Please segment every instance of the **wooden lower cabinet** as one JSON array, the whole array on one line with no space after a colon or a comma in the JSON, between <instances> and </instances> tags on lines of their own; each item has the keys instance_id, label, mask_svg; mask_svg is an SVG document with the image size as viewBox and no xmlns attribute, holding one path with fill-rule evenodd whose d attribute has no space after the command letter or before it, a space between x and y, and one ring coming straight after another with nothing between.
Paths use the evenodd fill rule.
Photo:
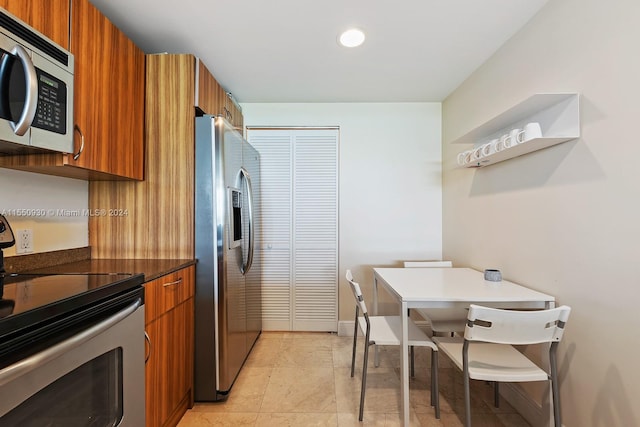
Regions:
<instances>
[{"instance_id":1,"label":"wooden lower cabinet","mask_svg":"<svg viewBox=\"0 0 640 427\"><path fill-rule=\"evenodd\" d=\"M145 327L148 338L147 347L146 377L145 381L146 391L146 427L154 427L175 426L187 410L193 406L194 299L195 267L191 266L149 282L145 283Z\"/></svg>"}]
</instances>

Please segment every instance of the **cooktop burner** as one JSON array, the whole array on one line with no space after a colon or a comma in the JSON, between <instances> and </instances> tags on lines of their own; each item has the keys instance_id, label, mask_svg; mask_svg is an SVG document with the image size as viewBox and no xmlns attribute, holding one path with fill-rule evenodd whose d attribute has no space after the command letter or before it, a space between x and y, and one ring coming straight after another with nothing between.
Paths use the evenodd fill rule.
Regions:
<instances>
[{"instance_id":1,"label":"cooktop burner","mask_svg":"<svg viewBox=\"0 0 640 427\"><path fill-rule=\"evenodd\" d=\"M54 275L32 274L6 274L0 274L0 339L8 335L16 333L22 329L52 319L81 308L89 306L135 288L142 286L144 276L140 274L60 274Z\"/></svg>"}]
</instances>

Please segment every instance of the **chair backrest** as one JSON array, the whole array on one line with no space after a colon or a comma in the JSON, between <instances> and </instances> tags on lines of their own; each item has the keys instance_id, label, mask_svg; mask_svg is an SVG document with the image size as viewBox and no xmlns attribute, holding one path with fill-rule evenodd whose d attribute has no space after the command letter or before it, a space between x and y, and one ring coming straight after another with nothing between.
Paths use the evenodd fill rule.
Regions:
<instances>
[{"instance_id":1,"label":"chair backrest","mask_svg":"<svg viewBox=\"0 0 640 427\"><path fill-rule=\"evenodd\" d=\"M486 307L471 304L469 309L467 325L465 329L465 339L472 341L479 341L504 344L522 345L527 344L534 344L546 342L557 342L561 340L564 330L564 326L568 319L571 309L567 305L552 309L531 311L504 310Z\"/></svg>"},{"instance_id":2,"label":"chair backrest","mask_svg":"<svg viewBox=\"0 0 640 427\"><path fill-rule=\"evenodd\" d=\"M349 283L356 302L360 309L363 314L367 313L367 309L360 287L358 283L354 281L351 271L347 269L346 274L346 278Z\"/></svg>"},{"instance_id":3,"label":"chair backrest","mask_svg":"<svg viewBox=\"0 0 640 427\"><path fill-rule=\"evenodd\" d=\"M443 268L452 267L452 261L406 261L403 263L405 268L439 268L437 267Z\"/></svg>"}]
</instances>

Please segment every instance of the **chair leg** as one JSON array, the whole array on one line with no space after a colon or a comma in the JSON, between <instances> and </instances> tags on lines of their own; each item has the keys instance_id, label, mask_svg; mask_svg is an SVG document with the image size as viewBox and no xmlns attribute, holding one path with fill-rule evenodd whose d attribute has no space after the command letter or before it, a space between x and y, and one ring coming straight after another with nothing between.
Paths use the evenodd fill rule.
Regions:
<instances>
[{"instance_id":1,"label":"chair leg","mask_svg":"<svg viewBox=\"0 0 640 427\"><path fill-rule=\"evenodd\" d=\"M435 406L435 397L434 390L436 378L434 376L434 352L435 351L431 350L431 373L430 388L431 392L430 395L430 404L431 406Z\"/></svg>"},{"instance_id":2,"label":"chair leg","mask_svg":"<svg viewBox=\"0 0 640 427\"><path fill-rule=\"evenodd\" d=\"M351 373L350 377L354 377L354 372L356 353L356 342L357 338L354 334L353 346L352 353Z\"/></svg>"},{"instance_id":3,"label":"chair leg","mask_svg":"<svg viewBox=\"0 0 640 427\"><path fill-rule=\"evenodd\" d=\"M363 421L363 417L364 403L366 386L367 372L368 359L369 347L370 347L369 343L365 343L364 362L363 367L363 371L361 389L360 405L359 414L359 421Z\"/></svg>"},{"instance_id":4,"label":"chair leg","mask_svg":"<svg viewBox=\"0 0 640 427\"><path fill-rule=\"evenodd\" d=\"M431 354L431 405L435 407L435 415L436 419L440 419L439 391L438 374L438 352L432 349Z\"/></svg>"},{"instance_id":5,"label":"chair leg","mask_svg":"<svg viewBox=\"0 0 640 427\"><path fill-rule=\"evenodd\" d=\"M561 413L560 398L558 382L556 353L557 342L551 343L550 358L550 362L551 380L553 400L554 422L554 427L562 427L561 418Z\"/></svg>"},{"instance_id":6,"label":"chair leg","mask_svg":"<svg viewBox=\"0 0 640 427\"><path fill-rule=\"evenodd\" d=\"M465 427L471 427L471 415L470 394L470 386L469 382L470 382L469 376L467 372L463 372L464 391L465 413Z\"/></svg>"},{"instance_id":7,"label":"chair leg","mask_svg":"<svg viewBox=\"0 0 640 427\"><path fill-rule=\"evenodd\" d=\"M499 386L499 382L495 381L497 382L494 382L494 406L497 408L499 408L500 403Z\"/></svg>"},{"instance_id":8,"label":"chair leg","mask_svg":"<svg viewBox=\"0 0 640 427\"><path fill-rule=\"evenodd\" d=\"M465 427L471 427L471 415L470 392L470 387L468 351L469 347L469 342L465 338L463 346L463 379L464 391L465 413Z\"/></svg>"},{"instance_id":9,"label":"chair leg","mask_svg":"<svg viewBox=\"0 0 640 427\"><path fill-rule=\"evenodd\" d=\"M358 323L358 311L356 307L356 312L355 325L354 332L353 337L354 335L353 343L352 356L351 373L351 377L354 377L354 372L356 353L356 347L358 331L359 326Z\"/></svg>"}]
</instances>

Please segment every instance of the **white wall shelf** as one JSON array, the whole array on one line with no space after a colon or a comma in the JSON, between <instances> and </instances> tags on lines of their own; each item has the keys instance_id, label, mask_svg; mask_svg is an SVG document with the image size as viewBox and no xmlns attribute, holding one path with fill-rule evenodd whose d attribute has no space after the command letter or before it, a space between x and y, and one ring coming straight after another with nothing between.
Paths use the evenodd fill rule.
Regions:
<instances>
[{"instance_id":1,"label":"white wall shelf","mask_svg":"<svg viewBox=\"0 0 640 427\"><path fill-rule=\"evenodd\" d=\"M452 142L456 144L466 144L473 143L475 148L516 128L522 129L528 122L539 122L542 130L542 137L533 139L470 162L461 167L482 167L578 138L580 134L579 99L579 94L573 93L564 93L562 94L536 94L530 97L499 115L493 118Z\"/></svg>"}]
</instances>

